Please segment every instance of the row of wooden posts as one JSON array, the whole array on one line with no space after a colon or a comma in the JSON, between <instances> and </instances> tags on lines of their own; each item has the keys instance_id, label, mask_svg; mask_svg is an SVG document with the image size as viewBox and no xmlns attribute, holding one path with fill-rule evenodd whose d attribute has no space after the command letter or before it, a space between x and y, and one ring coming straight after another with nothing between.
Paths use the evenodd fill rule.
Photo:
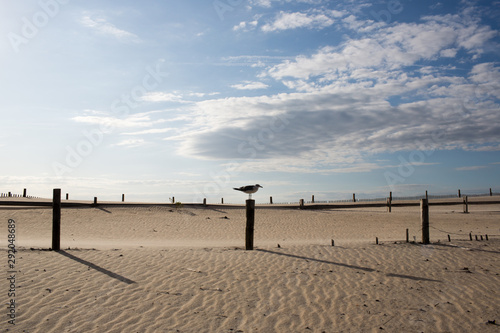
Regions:
<instances>
[{"instance_id":1,"label":"row of wooden posts","mask_svg":"<svg viewBox=\"0 0 500 333\"><path fill-rule=\"evenodd\" d=\"M52 241L52 248L55 252L60 250L61 211L61 189L53 189L53 218ZM246 202L246 222L245 245L246 250L253 250L254 246L254 234L255 212L255 200L249 198ZM429 206L428 199L420 199L420 211L422 226L422 244L430 244L429 225ZM468 205L467 196L464 199L464 213L468 212L467 204ZM97 203L97 198L94 198L94 203ZM407 242L409 236L407 228ZM472 234L470 234L470 238L472 241ZM332 239L332 246L334 245L334 241ZM487 235L485 239L489 239ZM378 243L378 237L377 239L377 245Z\"/></svg>"}]
</instances>

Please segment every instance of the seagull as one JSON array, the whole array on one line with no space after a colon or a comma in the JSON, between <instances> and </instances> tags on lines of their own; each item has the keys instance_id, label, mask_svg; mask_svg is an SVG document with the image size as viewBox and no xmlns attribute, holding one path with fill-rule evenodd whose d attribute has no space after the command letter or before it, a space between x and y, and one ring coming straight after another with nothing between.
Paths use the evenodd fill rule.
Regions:
<instances>
[{"instance_id":1,"label":"seagull","mask_svg":"<svg viewBox=\"0 0 500 333\"><path fill-rule=\"evenodd\" d=\"M241 191L245 193L249 194L249 199L251 199L252 194L258 191L259 188L263 188L261 185L257 184L255 185L250 185L244 186L237 188L232 188L235 190Z\"/></svg>"}]
</instances>

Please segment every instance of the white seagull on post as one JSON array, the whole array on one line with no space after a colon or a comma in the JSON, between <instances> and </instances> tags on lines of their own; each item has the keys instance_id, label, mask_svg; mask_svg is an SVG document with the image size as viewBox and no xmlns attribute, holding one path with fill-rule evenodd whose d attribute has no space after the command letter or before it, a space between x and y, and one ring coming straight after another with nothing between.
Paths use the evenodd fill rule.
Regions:
<instances>
[{"instance_id":1,"label":"white seagull on post","mask_svg":"<svg viewBox=\"0 0 500 333\"><path fill-rule=\"evenodd\" d=\"M249 199L251 199L252 194L258 191L259 188L263 188L261 185L257 184L255 185L250 185L244 186L237 188L232 188L235 190L241 191L245 193L249 194Z\"/></svg>"}]
</instances>

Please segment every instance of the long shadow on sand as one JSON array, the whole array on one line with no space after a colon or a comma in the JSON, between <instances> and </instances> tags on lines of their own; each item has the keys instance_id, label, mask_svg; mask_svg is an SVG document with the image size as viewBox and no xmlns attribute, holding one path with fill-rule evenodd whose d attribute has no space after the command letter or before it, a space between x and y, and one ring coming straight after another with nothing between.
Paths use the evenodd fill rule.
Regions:
<instances>
[{"instance_id":1,"label":"long shadow on sand","mask_svg":"<svg viewBox=\"0 0 500 333\"><path fill-rule=\"evenodd\" d=\"M335 262L320 259L312 258L301 256L273 251L261 249L257 249L257 251L289 257L294 258L310 261L312 261L329 264L354 269L370 272L376 272L376 270L371 268L364 267ZM387 273L386 276L389 277L393 277L414 280L418 281L439 282L443 281L431 279L401 274Z\"/></svg>"},{"instance_id":2,"label":"long shadow on sand","mask_svg":"<svg viewBox=\"0 0 500 333\"><path fill-rule=\"evenodd\" d=\"M135 281L131 280L120 275L103 268L85 260L77 257L73 255L62 250L61 249L58 253L68 258L69 258L96 270L109 276L120 281L128 284L132 284L136 283Z\"/></svg>"},{"instance_id":3,"label":"long shadow on sand","mask_svg":"<svg viewBox=\"0 0 500 333\"><path fill-rule=\"evenodd\" d=\"M285 256L293 258L301 259L305 260L312 261L334 265L344 267L370 272L374 272L376 270L375 269L364 267L346 264L335 262L319 259L295 255L286 253L282 253L274 251L267 250L261 249L257 249L257 251L273 254Z\"/></svg>"}]
</instances>

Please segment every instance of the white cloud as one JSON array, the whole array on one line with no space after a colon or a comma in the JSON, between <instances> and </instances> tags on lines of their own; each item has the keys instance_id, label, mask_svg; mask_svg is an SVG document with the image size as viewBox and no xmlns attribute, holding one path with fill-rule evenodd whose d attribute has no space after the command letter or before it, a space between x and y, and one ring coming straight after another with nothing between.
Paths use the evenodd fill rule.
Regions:
<instances>
[{"instance_id":1,"label":"white cloud","mask_svg":"<svg viewBox=\"0 0 500 333\"><path fill-rule=\"evenodd\" d=\"M463 167L455 168L455 170L460 171L471 171L480 170L488 167L486 166L472 166L468 167Z\"/></svg>"},{"instance_id":2,"label":"white cloud","mask_svg":"<svg viewBox=\"0 0 500 333\"><path fill-rule=\"evenodd\" d=\"M152 120L150 116L153 112L146 113L140 113L128 116L123 118L119 118L107 115L97 116L92 115L88 116L76 116L71 119L76 122L90 124L94 125L98 125L109 130L115 129L145 127L150 127L156 124L165 122L163 119L157 120Z\"/></svg>"},{"instance_id":3,"label":"white cloud","mask_svg":"<svg viewBox=\"0 0 500 333\"><path fill-rule=\"evenodd\" d=\"M245 82L241 84L237 84L230 86L232 87L239 90L251 90L264 89L270 86L262 82L257 82L245 81Z\"/></svg>"},{"instance_id":4,"label":"white cloud","mask_svg":"<svg viewBox=\"0 0 500 333\"><path fill-rule=\"evenodd\" d=\"M333 25L335 21L333 17L338 17L342 14L337 11L329 11L314 13L307 13L297 12L289 13L281 11L272 23L266 24L260 29L265 32L272 32L276 31L302 28L315 29L313 28L321 29Z\"/></svg>"},{"instance_id":5,"label":"white cloud","mask_svg":"<svg viewBox=\"0 0 500 333\"><path fill-rule=\"evenodd\" d=\"M183 101L183 97L182 95L178 93L152 92L148 92L141 97L141 100L149 102L185 102Z\"/></svg>"},{"instance_id":6,"label":"white cloud","mask_svg":"<svg viewBox=\"0 0 500 333\"><path fill-rule=\"evenodd\" d=\"M175 130L174 128L160 128L158 129L150 129L141 131L133 132L121 133L124 135L138 135L157 134L164 133Z\"/></svg>"},{"instance_id":7,"label":"white cloud","mask_svg":"<svg viewBox=\"0 0 500 333\"><path fill-rule=\"evenodd\" d=\"M104 19L102 18L93 18L89 15L85 15L81 18L80 23L84 26L90 28L101 34L111 36L118 39L126 41L139 42L140 38L136 35L127 31L118 28Z\"/></svg>"},{"instance_id":8,"label":"white cloud","mask_svg":"<svg viewBox=\"0 0 500 333\"><path fill-rule=\"evenodd\" d=\"M125 139L127 140L123 140L116 144L113 145L122 147L133 148L145 145L146 143L144 139Z\"/></svg>"}]
</instances>

